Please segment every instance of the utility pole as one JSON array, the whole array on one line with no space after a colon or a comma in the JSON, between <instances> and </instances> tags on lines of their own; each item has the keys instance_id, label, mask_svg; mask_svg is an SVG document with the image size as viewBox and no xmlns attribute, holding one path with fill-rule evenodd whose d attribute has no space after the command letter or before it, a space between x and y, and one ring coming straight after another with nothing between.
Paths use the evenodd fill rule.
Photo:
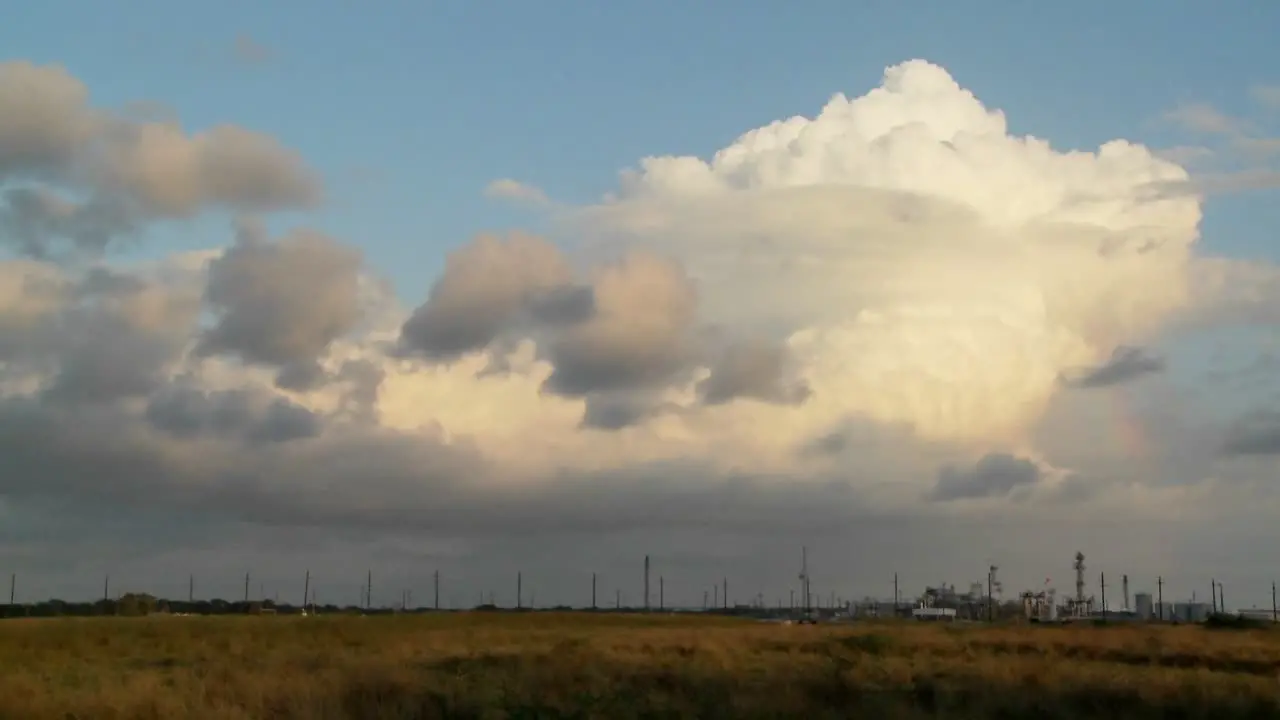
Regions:
<instances>
[{"instance_id":1,"label":"utility pole","mask_svg":"<svg viewBox=\"0 0 1280 720\"><path fill-rule=\"evenodd\" d=\"M10 587L9 602L10 606L15 604L16 582L16 573L12 573ZM1274 597L1274 582L1273 584L1273 599Z\"/></svg>"},{"instance_id":2,"label":"utility pole","mask_svg":"<svg viewBox=\"0 0 1280 720\"><path fill-rule=\"evenodd\" d=\"M249 593L250 573L246 572L245 578L244 589L244 602L247 604L249 600Z\"/></svg>"},{"instance_id":3,"label":"utility pole","mask_svg":"<svg viewBox=\"0 0 1280 720\"><path fill-rule=\"evenodd\" d=\"M665 608L664 583L664 578L660 574L659 581L659 610L664 612Z\"/></svg>"},{"instance_id":4,"label":"utility pole","mask_svg":"<svg viewBox=\"0 0 1280 720\"><path fill-rule=\"evenodd\" d=\"M1215 615L1218 611L1217 598L1217 584L1215 578L1211 578L1211 603L1212 611Z\"/></svg>"},{"instance_id":5,"label":"utility pole","mask_svg":"<svg viewBox=\"0 0 1280 720\"><path fill-rule=\"evenodd\" d=\"M1277 596L1276 589L1276 584L1273 580L1271 588L1273 616L1273 623L1280 621L1280 616L1278 616ZM11 595L11 605L12 603L12 593Z\"/></svg>"},{"instance_id":6,"label":"utility pole","mask_svg":"<svg viewBox=\"0 0 1280 720\"><path fill-rule=\"evenodd\" d=\"M594 571L592 574L592 595L591 606L593 610L598 609L597 602L597 575Z\"/></svg>"},{"instance_id":7,"label":"utility pole","mask_svg":"<svg viewBox=\"0 0 1280 720\"><path fill-rule=\"evenodd\" d=\"M807 546L802 546L802 570L800 576L801 584L802 602L804 607L804 611L807 615L811 609L810 600L810 580L807 565Z\"/></svg>"},{"instance_id":8,"label":"utility pole","mask_svg":"<svg viewBox=\"0 0 1280 720\"><path fill-rule=\"evenodd\" d=\"M372 585L372 574L370 568L367 572L366 594L365 603L366 610L371 609Z\"/></svg>"},{"instance_id":9,"label":"utility pole","mask_svg":"<svg viewBox=\"0 0 1280 720\"><path fill-rule=\"evenodd\" d=\"M305 571L304 584L304 591L302 608L305 613L307 605L307 600L310 594L310 580L309 569Z\"/></svg>"},{"instance_id":10,"label":"utility pole","mask_svg":"<svg viewBox=\"0 0 1280 720\"><path fill-rule=\"evenodd\" d=\"M434 601L434 609L438 611L440 609L439 590L439 572L437 569L433 575Z\"/></svg>"},{"instance_id":11,"label":"utility pole","mask_svg":"<svg viewBox=\"0 0 1280 720\"><path fill-rule=\"evenodd\" d=\"M987 585L988 595L987 599L988 615L988 621L992 623L994 622L994 608L993 585L993 579L991 570L989 569L987 577Z\"/></svg>"},{"instance_id":12,"label":"utility pole","mask_svg":"<svg viewBox=\"0 0 1280 720\"><path fill-rule=\"evenodd\" d=\"M522 573L518 571L517 576L517 598L516 609L522 609L522 603L523 599L522 592Z\"/></svg>"},{"instance_id":13,"label":"utility pole","mask_svg":"<svg viewBox=\"0 0 1280 720\"><path fill-rule=\"evenodd\" d=\"M1106 585L1105 580L1105 572L1100 572L1100 586L1101 592L1102 612L1104 623L1107 618Z\"/></svg>"},{"instance_id":14,"label":"utility pole","mask_svg":"<svg viewBox=\"0 0 1280 720\"><path fill-rule=\"evenodd\" d=\"M1223 584L1219 583L1218 586L1218 591L1219 611L1222 613L1226 613L1225 598L1225 592Z\"/></svg>"},{"instance_id":15,"label":"utility pole","mask_svg":"<svg viewBox=\"0 0 1280 720\"><path fill-rule=\"evenodd\" d=\"M713 608L717 608L720 606L719 593L719 584L713 584L712 599L712 604Z\"/></svg>"},{"instance_id":16,"label":"utility pole","mask_svg":"<svg viewBox=\"0 0 1280 720\"><path fill-rule=\"evenodd\" d=\"M728 600L727 581L727 576L723 580L723 607L727 610L729 606Z\"/></svg>"},{"instance_id":17,"label":"utility pole","mask_svg":"<svg viewBox=\"0 0 1280 720\"><path fill-rule=\"evenodd\" d=\"M646 613L650 610L650 587L649 583L650 573L650 559L649 555L644 555L644 598L643 607Z\"/></svg>"},{"instance_id":18,"label":"utility pole","mask_svg":"<svg viewBox=\"0 0 1280 720\"><path fill-rule=\"evenodd\" d=\"M1163 580L1161 575L1157 580L1158 590L1158 596L1157 600L1158 604L1158 616L1161 621L1164 621L1163 612L1163 601L1162 599L1163 595L1162 591L1163 585Z\"/></svg>"}]
</instances>

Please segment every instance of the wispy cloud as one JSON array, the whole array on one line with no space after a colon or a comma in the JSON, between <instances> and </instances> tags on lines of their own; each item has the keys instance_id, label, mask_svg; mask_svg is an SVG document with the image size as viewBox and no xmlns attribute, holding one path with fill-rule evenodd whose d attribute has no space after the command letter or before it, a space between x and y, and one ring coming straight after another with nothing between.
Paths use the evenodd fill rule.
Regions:
<instances>
[{"instance_id":1,"label":"wispy cloud","mask_svg":"<svg viewBox=\"0 0 1280 720\"><path fill-rule=\"evenodd\" d=\"M1251 90L1251 95L1255 102L1272 109L1280 110L1280 85L1255 85Z\"/></svg>"},{"instance_id":2,"label":"wispy cloud","mask_svg":"<svg viewBox=\"0 0 1280 720\"><path fill-rule=\"evenodd\" d=\"M242 64L255 66L264 64L271 61L275 56L274 51L269 47L256 40L247 34L241 33L236 37L233 48L235 59Z\"/></svg>"},{"instance_id":3,"label":"wispy cloud","mask_svg":"<svg viewBox=\"0 0 1280 720\"><path fill-rule=\"evenodd\" d=\"M493 181L487 185L484 192L487 197L506 199L539 206L549 205L550 200L542 190L532 185L508 178L502 178Z\"/></svg>"}]
</instances>

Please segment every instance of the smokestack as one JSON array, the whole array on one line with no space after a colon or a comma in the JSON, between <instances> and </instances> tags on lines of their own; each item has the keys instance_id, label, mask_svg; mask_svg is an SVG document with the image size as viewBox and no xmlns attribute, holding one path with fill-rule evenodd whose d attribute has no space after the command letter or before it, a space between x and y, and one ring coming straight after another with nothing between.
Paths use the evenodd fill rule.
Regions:
<instances>
[{"instance_id":1,"label":"smokestack","mask_svg":"<svg viewBox=\"0 0 1280 720\"><path fill-rule=\"evenodd\" d=\"M1126 611L1130 611L1130 604L1129 583L1127 574L1123 574L1122 579L1123 609Z\"/></svg>"},{"instance_id":2,"label":"smokestack","mask_svg":"<svg viewBox=\"0 0 1280 720\"><path fill-rule=\"evenodd\" d=\"M650 559L649 555L645 555L644 560L644 600L643 607L646 612L650 610L650 586L649 582L650 578Z\"/></svg>"},{"instance_id":3,"label":"smokestack","mask_svg":"<svg viewBox=\"0 0 1280 720\"><path fill-rule=\"evenodd\" d=\"M1084 561L1086 556L1081 552L1077 552L1073 568L1076 573L1076 602L1082 605L1084 602L1084 590L1085 584L1084 575L1086 568Z\"/></svg>"}]
</instances>

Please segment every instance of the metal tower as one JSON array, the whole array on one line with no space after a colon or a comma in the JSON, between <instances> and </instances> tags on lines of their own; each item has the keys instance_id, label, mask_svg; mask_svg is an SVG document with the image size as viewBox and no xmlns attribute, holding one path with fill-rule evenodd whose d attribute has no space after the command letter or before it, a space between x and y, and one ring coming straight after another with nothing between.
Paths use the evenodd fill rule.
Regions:
<instances>
[{"instance_id":1,"label":"metal tower","mask_svg":"<svg viewBox=\"0 0 1280 720\"><path fill-rule=\"evenodd\" d=\"M1085 584L1084 575L1086 568L1084 560L1086 559L1082 552L1077 552L1073 566L1076 574L1076 601L1082 604L1085 602L1084 591Z\"/></svg>"}]
</instances>

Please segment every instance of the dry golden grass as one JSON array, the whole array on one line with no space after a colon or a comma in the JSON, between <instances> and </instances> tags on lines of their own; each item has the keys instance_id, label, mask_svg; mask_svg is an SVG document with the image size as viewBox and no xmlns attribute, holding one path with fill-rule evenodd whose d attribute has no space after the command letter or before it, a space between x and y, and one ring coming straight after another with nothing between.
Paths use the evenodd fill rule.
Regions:
<instances>
[{"instance_id":1,"label":"dry golden grass","mask_svg":"<svg viewBox=\"0 0 1280 720\"><path fill-rule=\"evenodd\" d=\"M174 617L26 620L0 621L0 719L45 719L439 718L569 717L618 719L647 717L898 718L1280 718L1280 632L1149 627L1069 628L924 626L909 624L845 626L783 626L713 619L572 614L466 614L430 616L336 617Z\"/></svg>"}]
</instances>

